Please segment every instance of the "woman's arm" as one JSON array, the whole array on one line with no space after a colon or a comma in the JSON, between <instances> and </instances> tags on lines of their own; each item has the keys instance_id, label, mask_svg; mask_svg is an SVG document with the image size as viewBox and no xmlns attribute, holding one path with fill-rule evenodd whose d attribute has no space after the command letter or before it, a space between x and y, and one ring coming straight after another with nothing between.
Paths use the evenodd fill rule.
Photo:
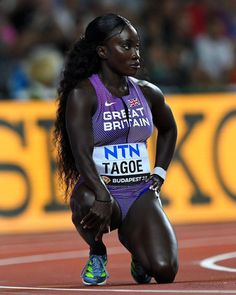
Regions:
<instances>
[{"instance_id":1,"label":"woman's arm","mask_svg":"<svg viewBox=\"0 0 236 295\"><path fill-rule=\"evenodd\" d=\"M95 164L92 157L94 144L93 140L92 123L92 116L96 108L97 98L89 82L82 82L79 88L74 89L68 99L66 111L66 126L69 139L76 166L84 182L87 186L95 195L95 201L92 207L86 216L82 219L81 223L84 228L91 228L99 226L95 239L98 240L102 237L103 232L109 227L112 210L111 196L100 176L97 172Z\"/></svg>"},{"instance_id":2,"label":"woman's arm","mask_svg":"<svg viewBox=\"0 0 236 295\"><path fill-rule=\"evenodd\" d=\"M67 101L66 114L66 123L67 131L72 151L75 161L76 166L85 183L94 193L96 197L96 200L105 201L110 201L110 195L108 191L101 178L97 172L92 156L94 144L93 140L92 123L92 116L96 107L97 100L96 99L96 95L90 85L85 85L90 82L84 81L80 87L73 90Z\"/></svg>"},{"instance_id":3,"label":"woman's arm","mask_svg":"<svg viewBox=\"0 0 236 295\"><path fill-rule=\"evenodd\" d=\"M140 86L150 106L153 118L153 122L158 131L158 135L156 145L156 150L155 167L159 167L166 171L170 163L173 156L176 143L177 135L177 128L174 117L170 108L165 101L164 97L160 89L154 85L150 83L146 82L142 82ZM164 181L164 177L162 176L162 177Z\"/></svg>"}]
</instances>

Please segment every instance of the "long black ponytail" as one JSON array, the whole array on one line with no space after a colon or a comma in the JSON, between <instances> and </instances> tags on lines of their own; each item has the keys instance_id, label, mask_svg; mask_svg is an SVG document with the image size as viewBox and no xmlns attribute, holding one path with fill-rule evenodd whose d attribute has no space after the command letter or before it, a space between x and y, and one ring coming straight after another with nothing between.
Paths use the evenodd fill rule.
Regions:
<instances>
[{"instance_id":1,"label":"long black ponytail","mask_svg":"<svg viewBox=\"0 0 236 295\"><path fill-rule=\"evenodd\" d=\"M76 86L78 82L89 77L94 73L99 72L101 65L100 59L97 53L96 48L106 40L111 37L114 30L119 29L121 33L125 26L130 25L129 21L123 17L115 14L105 14L107 15L97 17L87 25L85 35L75 42L66 57L64 70L63 69L58 91L58 107L56 117L54 133L54 141L56 145L58 154L58 168L60 181L65 184L65 198L67 198L71 190L78 179L79 173L76 167L69 141L66 128L66 121L65 117L66 105L69 94Z\"/></svg>"}]
</instances>

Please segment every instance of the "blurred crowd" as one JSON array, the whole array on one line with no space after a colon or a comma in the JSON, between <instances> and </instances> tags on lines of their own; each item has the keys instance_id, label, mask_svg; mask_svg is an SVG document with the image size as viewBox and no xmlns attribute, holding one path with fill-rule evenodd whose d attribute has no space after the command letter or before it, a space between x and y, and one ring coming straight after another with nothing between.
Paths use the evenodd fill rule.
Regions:
<instances>
[{"instance_id":1,"label":"blurred crowd","mask_svg":"<svg viewBox=\"0 0 236 295\"><path fill-rule=\"evenodd\" d=\"M130 20L138 30L142 41L142 54L144 67L139 76L155 83L166 93L179 93L217 91L234 91L236 87L236 0L99 0L0 0L0 67L1 71L0 88L0 99L30 100L35 99L55 99L57 87L64 61L64 57L74 40L80 37L89 21L99 15L109 12L121 14Z\"/></svg>"}]
</instances>

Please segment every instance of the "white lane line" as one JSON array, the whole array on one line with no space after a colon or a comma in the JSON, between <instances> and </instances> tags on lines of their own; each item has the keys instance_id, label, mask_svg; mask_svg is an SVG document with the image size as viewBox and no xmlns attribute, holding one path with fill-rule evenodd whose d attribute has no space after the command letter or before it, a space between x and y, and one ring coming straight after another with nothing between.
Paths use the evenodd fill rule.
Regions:
<instances>
[{"instance_id":1,"label":"white lane line","mask_svg":"<svg viewBox=\"0 0 236 295\"><path fill-rule=\"evenodd\" d=\"M215 262L223 261L229 259L236 258L236 252L229 252L231 253L227 253L210 257L201 261L200 264L202 267L210 269L219 271L232 272L236 272L236 268L223 266L215 264L217 263Z\"/></svg>"},{"instance_id":2,"label":"white lane line","mask_svg":"<svg viewBox=\"0 0 236 295\"><path fill-rule=\"evenodd\" d=\"M63 252L49 253L36 255L22 256L17 257L5 258L0 259L0 266L16 265L19 264L34 263L46 261L52 261L59 260L72 259L77 258L88 257L88 250L82 250L78 251L69 251ZM127 253L126 249L122 247L112 247L108 249L108 254L117 255L125 253Z\"/></svg>"},{"instance_id":3,"label":"white lane line","mask_svg":"<svg viewBox=\"0 0 236 295\"><path fill-rule=\"evenodd\" d=\"M150 290L144 289L145 290L131 289L121 289L99 288L101 287L91 289L87 288L58 288L30 287L26 287L4 286L0 286L0 290L8 290L6 289L15 290L21 290L42 291L50 291L77 292L108 292L113 293L111 292L130 293L171 293L194 294L195 293L200 294L198 293L205 294L236 294L236 290L191 290L193 289L187 290L156 290L148 289Z\"/></svg>"},{"instance_id":4,"label":"white lane line","mask_svg":"<svg viewBox=\"0 0 236 295\"><path fill-rule=\"evenodd\" d=\"M217 238L219 237L211 238L205 238L187 239L179 240L179 248L181 249L199 247L218 245L232 245L236 244L236 237L232 236L224 237L221 239ZM39 248L40 249L43 247L49 247L54 245L55 247L55 242L40 242L40 241L36 243L28 243L18 244L17 247L17 251L21 250L21 251L25 250L26 245L29 246L30 244L30 247L35 249L35 250ZM9 251L13 250L16 251L16 245L0 245L0 252L2 255L4 251L10 254ZM67 244L69 243L57 242L60 243L61 247L65 247L69 245ZM109 250L109 245L108 248Z\"/></svg>"},{"instance_id":5,"label":"white lane line","mask_svg":"<svg viewBox=\"0 0 236 295\"><path fill-rule=\"evenodd\" d=\"M236 236L227 236L229 237L224 237L221 239L220 240L219 237L204 238L192 239L179 240L179 248L182 249L187 248L202 247L207 246L211 246L216 245L214 246L227 245L236 245Z\"/></svg>"},{"instance_id":6,"label":"white lane line","mask_svg":"<svg viewBox=\"0 0 236 295\"><path fill-rule=\"evenodd\" d=\"M0 266L15 265L19 264L34 263L46 261L54 261L70 259L88 257L88 250L76 250L74 251L55 252L49 253L32 255L12 257L6 258L0 258ZM197 239L183 240L179 242L179 248L188 248L197 247L201 246L218 244L220 239L211 239L210 241L207 239ZM124 247L120 246L121 247L108 247L108 254L118 255L119 254L127 253L127 251ZM228 239L229 243L236 244L236 239ZM204 266L205 262L203 262L203 268ZM224 238L224 243L226 241ZM216 268L211 268L214 269Z\"/></svg>"}]
</instances>

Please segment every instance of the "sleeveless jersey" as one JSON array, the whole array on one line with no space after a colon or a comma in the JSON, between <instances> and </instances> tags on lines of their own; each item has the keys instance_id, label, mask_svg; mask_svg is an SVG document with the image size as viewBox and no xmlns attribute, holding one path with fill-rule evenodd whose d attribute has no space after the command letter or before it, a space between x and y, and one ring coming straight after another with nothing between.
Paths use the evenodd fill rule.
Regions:
<instances>
[{"instance_id":1,"label":"sleeveless jersey","mask_svg":"<svg viewBox=\"0 0 236 295\"><path fill-rule=\"evenodd\" d=\"M99 146L112 144L144 142L151 136L153 130L152 115L147 102L141 90L133 78L128 77L127 79L129 90L129 94L120 98L114 97L104 85L97 74L93 74L89 79L96 91L98 103L97 105L97 109L92 119L94 142L94 146Z\"/></svg>"},{"instance_id":2,"label":"sleeveless jersey","mask_svg":"<svg viewBox=\"0 0 236 295\"><path fill-rule=\"evenodd\" d=\"M153 129L153 124L151 111L147 102L140 88L133 78L127 76L127 82L129 91L128 95L121 97L116 97L112 95L102 82L97 74L93 74L89 79L96 92L97 98L97 109L92 118L92 122L94 141L94 147L93 158L99 173L107 184L125 184L129 183L134 184L142 181L150 174L150 168L146 143L147 139L151 136Z\"/></svg>"}]
</instances>

